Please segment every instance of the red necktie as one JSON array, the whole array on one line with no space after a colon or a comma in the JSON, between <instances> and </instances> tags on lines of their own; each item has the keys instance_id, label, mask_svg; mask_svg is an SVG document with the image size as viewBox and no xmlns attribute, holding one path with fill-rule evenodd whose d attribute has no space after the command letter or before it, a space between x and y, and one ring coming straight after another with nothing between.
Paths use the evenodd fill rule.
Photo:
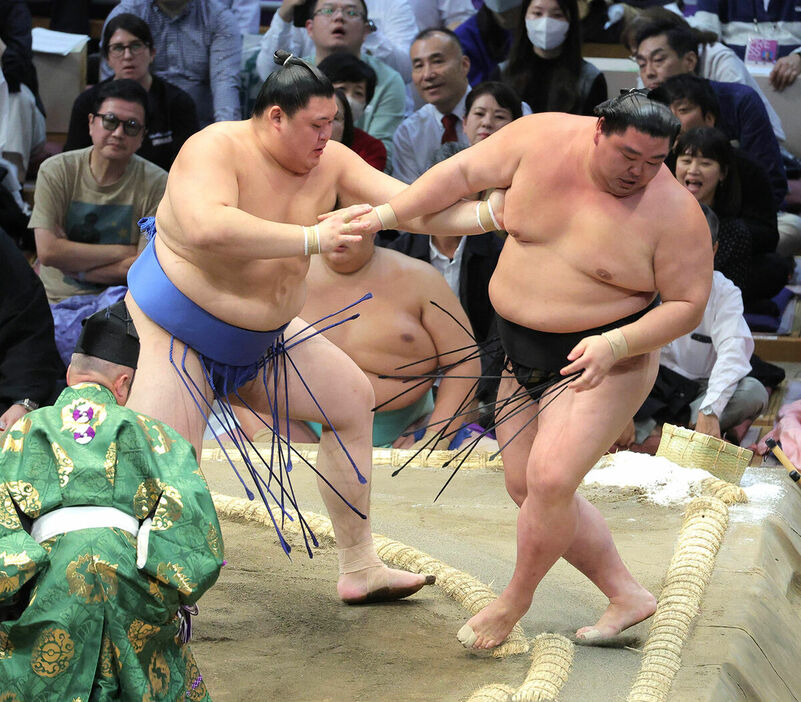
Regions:
<instances>
[{"instance_id":1,"label":"red necktie","mask_svg":"<svg viewBox=\"0 0 801 702\"><path fill-rule=\"evenodd\" d=\"M444 131L441 140L442 145L447 142L458 142L458 135L456 129L456 125L458 121L458 117L453 114L447 114L442 117L441 121L444 127Z\"/></svg>"}]
</instances>

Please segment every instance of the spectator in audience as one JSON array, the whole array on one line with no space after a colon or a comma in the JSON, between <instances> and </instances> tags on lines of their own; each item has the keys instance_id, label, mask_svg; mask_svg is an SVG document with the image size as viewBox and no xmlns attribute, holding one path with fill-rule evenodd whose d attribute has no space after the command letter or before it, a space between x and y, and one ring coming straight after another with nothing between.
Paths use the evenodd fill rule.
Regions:
<instances>
[{"instance_id":1,"label":"spectator in audience","mask_svg":"<svg viewBox=\"0 0 801 702\"><path fill-rule=\"evenodd\" d=\"M137 16L129 13L121 13L109 20L103 29L102 50L104 58L114 72L114 79L131 79L137 81L148 93L148 128L138 155L166 170L170 168L174 159L186 139L199 129L195 104L191 97L178 87L151 74L150 70L155 54L153 38L147 23ZM88 127L88 117L94 109L97 93L113 78L109 78L83 92L74 102L64 152L92 145Z\"/></svg>"},{"instance_id":2,"label":"spectator in audience","mask_svg":"<svg viewBox=\"0 0 801 702\"><path fill-rule=\"evenodd\" d=\"M94 311L97 305L108 300L101 295L106 287L124 285L129 267L144 244L137 223L139 218L154 214L164 192L167 176L164 170L134 154L141 145L146 124L147 94L140 84L130 79L110 81L98 91L96 104L88 119L92 147L58 154L45 161L39 171L34 209L29 225L34 230L42 280L50 303L61 303L53 307L58 347L68 359L80 329L74 325L76 315L66 314L67 310ZM61 320L58 313L63 309L66 316Z\"/></svg>"},{"instance_id":3,"label":"spectator in audience","mask_svg":"<svg viewBox=\"0 0 801 702\"><path fill-rule=\"evenodd\" d=\"M301 318L313 320L320 319L335 309L341 309L369 291L374 298L359 305L359 318L326 331L325 336L349 355L367 376L373 387L376 403L373 427L373 445L406 448L415 443L415 437L402 435L420 423L429 427L420 445L442 432L434 447L447 448L465 416L457 416L469 409L474 381L481 371L477 358L456 365L468 352L452 353L470 343L470 324L456 297L440 274L430 266L397 252L374 246L374 235L365 235L360 243L341 245L332 251L312 258L307 279L308 292ZM412 387L398 375L435 374L438 366L451 366L442 375L434 400L432 389L433 380ZM405 370L398 370L408 364L414 364Z\"/></svg>"},{"instance_id":4,"label":"spectator in audience","mask_svg":"<svg viewBox=\"0 0 801 702\"><path fill-rule=\"evenodd\" d=\"M520 15L519 8L524 0L486 0L474 16L464 22L454 30L465 54L470 59L470 69L468 75L469 84L474 86L497 77L499 64L507 59L511 45L512 32L517 28Z\"/></svg>"},{"instance_id":5,"label":"spectator in audience","mask_svg":"<svg viewBox=\"0 0 801 702\"><path fill-rule=\"evenodd\" d=\"M238 120L240 116L239 77L242 52L242 38L234 14L217 0L122 0L108 15L106 24L122 13L129 13L139 16L152 31L154 56L150 72L187 92L194 99L201 128L217 121ZM113 73L107 64L103 66L103 78L110 77Z\"/></svg>"},{"instance_id":6,"label":"spectator in audience","mask_svg":"<svg viewBox=\"0 0 801 702\"><path fill-rule=\"evenodd\" d=\"M0 228L0 434L28 412L52 401L63 386L65 370L55 346L53 320L42 283L12 239Z\"/></svg>"},{"instance_id":7,"label":"spectator in audience","mask_svg":"<svg viewBox=\"0 0 801 702\"><path fill-rule=\"evenodd\" d=\"M342 52L330 55L320 62L318 67L329 79L337 91L338 110L337 119L341 119L345 138L339 139L357 153L371 165L379 170L385 170L387 165L387 151L383 143L355 125L374 96L377 80L376 72L367 64L351 54Z\"/></svg>"},{"instance_id":8,"label":"spectator in audience","mask_svg":"<svg viewBox=\"0 0 801 702\"><path fill-rule=\"evenodd\" d=\"M795 81L801 71L801 7L796 0L772 0L758 4L741 0L699 0L692 21L695 26L715 33L724 43L733 48L741 58L745 58L749 38L760 38L777 40L778 59L770 75L770 81L775 89L781 91Z\"/></svg>"},{"instance_id":9,"label":"spectator in audience","mask_svg":"<svg viewBox=\"0 0 801 702\"><path fill-rule=\"evenodd\" d=\"M366 30L363 49L364 54L379 60L399 73L406 84L411 80L411 66L408 54L409 47L418 30L413 11L407 0L282 0L281 5L275 13L265 38L269 60L263 58L259 68L263 78L272 70L272 54L277 49L287 50L298 56L312 56L316 42L304 29L306 20L314 17L314 13L324 6L345 8L352 7L363 13Z\"/></svg>"},{"instance_id":10,"label":"spectator in audience","mask_svg":"<svg viewBox=\"0 0 801 702\"><path fill-rule=\"evenodd\" d=\"M410 52L413 68L413 80L420 97L427 103L404 120L398 128L393 139L395 152L393 164L393 176L409 184L427 170L437 149L445 142L458 142L468 145L462 124L465 113L465 100L469 87L467 76L470 63L453 31L446 29L430 29L421 31L412 45Z\"/></svg>"},{"instance_id":11,"label":"spectator in audience","mask_svg":"<svg viewBox=\"0 0 801 702\"><path fill-rule=\"evenodd\" d=\"M565 112L592 116L594 107L608 98L605 77L596 67L581 57L581 29L576 0L531 0L521 6L521 17L507 64L502 73L502 78L531 108L533 112Z\"/></svg>"},{"instance_id":12,"label":"spectator in audience","mask_svg":"<svg viewBox=\"0 0 801 702\"><path fill-rule=\"evenodd\" d=\"M261 12L261 4L260 0L223 0L223 2L232 12L236 19L242 34L253 34L255 35L260 33Z\"/></svg>"},{"instance_id":13,"label":"spectator in audience","mask_svg":"<svg viewBox=\"0 0 801 702\"><path fill-rule=\"evenodd\" d=\"M716 250L715 269L721 272L740 289L747 305L754 305L777 294L788 281L792 267L773 250L777 236L765 224L772 214L775 221L768 189L758 170L744 158L737 158L725 135L715 128L702 126L681 133L674 148L676 177L696 198L698 202L711 208L719 220L719 245ZM751 212L743 212L743 183L747 183ZM751 179L743 180L738 167L741 162ZM747 221L744 217L745 213L751 215Z\"/></svg>"},{"instance_id":14,"label":"spectator in audience","mask_svg":"<svg viewBox=\"0 0 801 702\"><path fill-rule=\"evenodd\" d=\"M716 34L693 29L682 16L661 7L651 7L636 15L626 25L620 40L629 50L642 69L649 56L653 56L650 69L657 75L657 80L661 82L669 75L674 75L673 65L676 59L687 64L689 72L712 81L747 85L757 93L765 106L774 134L779 142L784 141L785 135L779 116L743 62L732 49L719 42ZM645 42L640 57L636 57L638 45Z\"/></svg>"},{"instance_id":15,"label":"spectator in audience","mask_svg":"<svg viewBox=\"0 0 801 702\"><path fill-rule=\"evenodd\" d=\"M363 43L371 31L367 16L367 6L363 0L347 0L347 4L335 4L325 0L310 0L311 18L305 22L306 31L313 42L313 55L306 59L318 64L331 54L345 51L359 58L372 68L377 77L375 91L361 116L355 120L355 125L382 141L387 150L388 158L392 163L392 137L404 117L405 91L403 80L396 70L366 52ZM264 35L257 61L258 74L264 79L276 68L273 58L274 52L279 49L291 51L288 43L292 38L291 25L288 20L283 20L283 25L278 25L280 9L276 14L268 32Z\"/></svg>"},{"instance_id":16,"label":"spectator in audience","mask_svg":"<svg viewBox=\"0 0 801 702\"><path fill-rule=\"evenodd\" d=\"M408 0L415 17L418 28L446 27L454 29L477 13L472 0Z\"/></svg>"},{"instance_id":17,"label":"spectator in audience","mask_svg":"<svg viewBox=\"0 0 801 702\"><path fill-rule=\"evenodd\" d=\"M779 146L763 104L754 90L748 86L737 83L709 81L717 96L720 107L720 115L717 126L731 140L738 142L739 147L755 159L768 172L774 196L774 203L777 209L787 193L787 179ZM689 31L679 27L653 34L654 29L646 26L631 37L629 46L633 50L643 84L649 90L656 88L671 76L694 72L697 62L698 38Z\"/></svg>"},{"instance_id":18,"label":"spectator in audience","mask_svg":"<svg viewBox=\"0 0 801 702\"><path fill-rule=\"evenodd\" d=\"M331 139L342 143L361 156L365 161L378 170L384 171L387 161L386 150L382 142L354 126L351 104L347 95L342 89L338 88L334 91L337 104L337 112L332 128Z\"/></svg>"},{"instance_id":19,"label":"spectator in audience","mask_svg":"<svg viewBox=\"0 0 801 702\"><path fill-rule=\"evenodd\" d=\"M2 72L8 89L3 117L3 124L0 128L5 137L1 146L2 156L14 166L19 183L24 183L31 158L43 147L46 137L44 110L38 95L37 75L33 63L31 28L31 14L24 0L0 0L0 53L2 57Z\"/></svg>"},{"instance_id":20,"label":"spectator in audience","mask_svg":"<svg viewBox=\"0 0 801 702\"><path fill-rule=\"evenodd\" d=\"M668 416L663 409L659 414L659 420L682 424L687 423L697 431L720 438L730 429L747 420L752 420L764 411L768 403L768 392L759 380L749 376L754 345L751 333L743 317L743 303L739 289L719 271L714 271L712 287L701 324L691 333L678 338L663 347L660 357L660 377L665 368L696 384L695 396L690 395L689 415ZM641 443L656 427L658 421L650 415L657 407L666 409L673 401L655 389L616 444L625 448L634 442ZM714 214L709 217L714 250L718 245ZM660 382L657 378L656 388L660 388Z\"/></svg>"}]
</instances>

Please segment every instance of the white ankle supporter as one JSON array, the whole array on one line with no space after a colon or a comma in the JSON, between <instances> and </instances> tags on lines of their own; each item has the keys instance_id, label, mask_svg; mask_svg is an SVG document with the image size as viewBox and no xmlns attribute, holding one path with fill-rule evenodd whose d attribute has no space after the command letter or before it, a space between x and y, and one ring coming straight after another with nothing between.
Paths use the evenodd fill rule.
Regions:
<instances>
[{"instance_id":1,"label":"white ankle supporter","mask_svg":"<svg viewBox=\"0 0 801 702\"><path fill-rule=\"evenodd\" d=\"M351 573L374 567L382 567L384 564L375 552L374 546L372 540L365 543L346 548L337 548L340 575Z\"/></svg>"}]
</instances>

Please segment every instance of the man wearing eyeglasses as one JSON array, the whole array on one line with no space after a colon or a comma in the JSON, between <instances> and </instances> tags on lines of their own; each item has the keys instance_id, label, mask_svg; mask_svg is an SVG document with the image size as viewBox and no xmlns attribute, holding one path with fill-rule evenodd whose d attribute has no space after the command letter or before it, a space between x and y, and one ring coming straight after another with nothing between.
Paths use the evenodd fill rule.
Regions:
<instances>
[{"instance_id":1,"label":"man wearing eyeglasses","mask_svg":"<svg viewBox=\"0 0 801 702\"><path fill-rule=\"evenodd\" d=\"M108 286L125 284L128 269L138 254L140 241L137 219L154 213L166 186L167 175L164 170L136 155L145 134L147 93L135 80L123 79L103 84L88 120L92 146L56 155L43 163L38 175L35 204L29 226L34 230L41 277L50 302L55 303L74 296L96 296Z\"/></svg>"},{"instance_id":2,"label":"man wearing eyeglasses","mask_svg":"<svg viewBox=\"0 0 801 702\"><path fill-rule=\"evenodd\" d=\"M367 39L373 34L373 26L368 18L368 6L364 0L310 0L307 6L311 16L305 23L305 34L314 44L310 47L296 36L297 30L291 23L293 9L302 5L294 0L285 0L273 19L270 28L263 38L257 61L257 68L261 78L265 79L276 67L273 61L274 52L279 49L289 51L317 64L330 55L339 52L346 52L364 61L377 73L376 88L372 99L355 125L384 143L390 164L392 155L392 139L396 129L404 118L406 95L402 76L389 65L366 50ZM416 32L412 32L410 42Z\"/></svg>"}]
</instances>

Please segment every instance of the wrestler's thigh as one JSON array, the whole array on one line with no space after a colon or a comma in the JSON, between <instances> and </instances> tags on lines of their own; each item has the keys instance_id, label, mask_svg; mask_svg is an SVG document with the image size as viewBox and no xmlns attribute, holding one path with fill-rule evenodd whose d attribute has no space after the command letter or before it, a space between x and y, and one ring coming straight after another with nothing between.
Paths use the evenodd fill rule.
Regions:
<instances>
[{"instance_id":1,"label":"wrestler's thigh","mask_svg":"<svg viewBox=\"0 0 801 702\"><path fill-rule=\"evenodd\" d=\"M518 505L522 503L526 493L526 471L532 444L537 431L538 421L536 417L538 406L510 373L504 369L498 392L498 403L496 407L495 418L496 424L495 431L502 455L506 488L511 497Z\"/></svg>"},{"instance_id":2,"label":"wrestler's thigh","mask_svg":"<svg viewBox=\"0 0 801 702\"><path fill-rule=\"evenodd\" d=\"M145 315L128 292L125 301L140 339L140 351L138 363L127 407L165 422L188 440L199 450L207 420L195 404L178 372L170 362L171 335ZM210 396L210 391L206 382L196 353L190 349L187 353L184 363L188 373L208 400ZM173 357L180 369L185 345L176 340L173 346ZM192 386L188 377L184 379ZM205 403L198 398L203 407Z\"/></svg>"},{"instance_id":3,"label":"wrestler's thigh","mask_svg":"<svg viewBox=\"0 0 801 702\"><path fill-rule=\"evenodd\" d=\"M538 417L538 430L533 442L527 472L528 487L544 481L560 489L575 490L585 475L609 448L648 395L655 379L658 366L658 351L625 360L616 365L596 388L579 392L569 389L553 401Z\"/></svg>"},{"instance_id":4,"label":"wrestler's thigh","mask_svg":"<svg viewBox=\"0 0 801 702\"><path fill-rule=\"evenodd\" d=\"M372 387L368 379L351 358L335 345L319 334L312 336L313 330L305 321L295 318L285 332L285 340L299 334L288 345L292 346L286 353L286 358L279 357L277 361L279 368L278 390L275 394L279 415L301 420L328 424L325 417L335 426L344 425L356 417L362 422L375 404ZM241 389L240 393L247 403L263 415L268 416L272 414L262 379L258 378ZM286 374L286 394L284 390L284 374Z\"/></svg>"}]
</instances>

